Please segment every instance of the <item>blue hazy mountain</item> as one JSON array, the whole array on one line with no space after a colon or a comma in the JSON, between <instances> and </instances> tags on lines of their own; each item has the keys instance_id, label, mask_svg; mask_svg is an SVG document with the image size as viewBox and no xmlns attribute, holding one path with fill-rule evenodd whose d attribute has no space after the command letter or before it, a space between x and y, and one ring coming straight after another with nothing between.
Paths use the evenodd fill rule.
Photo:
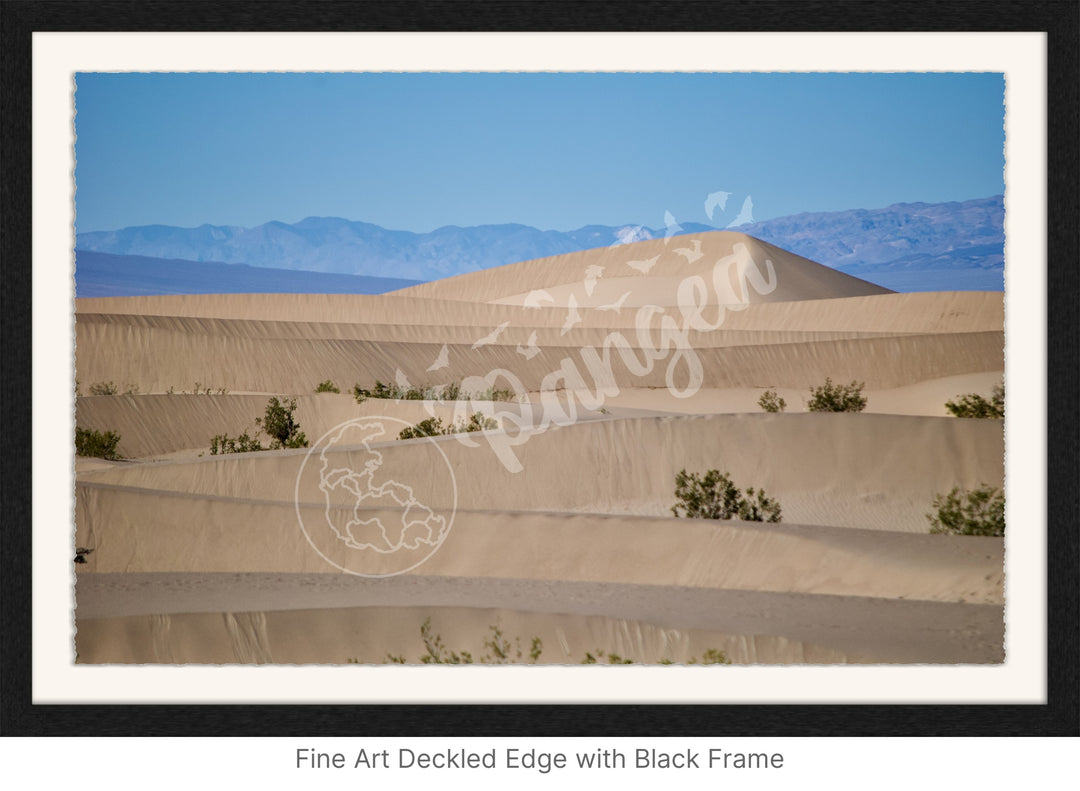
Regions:
<instances>
[{"instance_id":1,"label":"blue hazy mountain","mask_svg":"<svg viewBox=\"0 0 1080 791\"><path fill-rule=\"evenodd\" d=\"M76 250L76 297L129 296L172 294L245 293L292 293L379 294L413 285L417 281L338 274L319 273L235 264L167 259L130 255L115 255L90 251Z\"/></svg>"},{"instance_id":2,"label":"blue hazy mountain","mask_svg":"<svg viewBox=\"0 0 1080 791\"><path fill-rule=\"evenodd\" d=\"M1003 290L1004 240L1004 212L1003 195L989 198L936 204L916 203L898 204L881 209L820 213L806 213L740 226L739 230L846 273L901 291L932 290Z\"/></svg>"},{"instance_id":3,"label":"blue hazy mountain","mask_svg":"<svg viewBox=\"0 0 1080 791\"><path fill-rule=\"evenodd\" d=\"M515 223L469 227L447 226L428 233L389 230L373 224L340 219L311 217L294 224L271 222L252 228L204 225L194 229L155 225L77 234L76 247L81 251L197 262L211 262L314 273L425 281L525 260L665 236L667 230L634 225L618 226L590 225L570 232L546 231ZM738 226L738 230L845 272L901 291L971 289L1002 290L1004 238L1002 196L955 203L899 204L880 209L803 214ZM722 229L698 223L679 222L680 234ZM317 290L312 282L302 290Z\"/></svg>"}]
</instances>

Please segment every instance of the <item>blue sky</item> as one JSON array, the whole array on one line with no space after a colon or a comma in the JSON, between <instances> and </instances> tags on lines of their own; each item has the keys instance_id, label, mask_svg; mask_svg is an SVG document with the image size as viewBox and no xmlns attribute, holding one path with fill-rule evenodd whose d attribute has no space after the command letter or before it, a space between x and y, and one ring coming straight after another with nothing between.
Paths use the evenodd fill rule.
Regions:
<instances>
[{"instance_id":1,"label":"blue sky","mask_svg":"<svg viewBox=\"0 0 1080 791\"><path fill-rule=\"evenodd\" d=\"M665 210L681 222L709 222L703 203L709 192L728 191L732 197L710 223L721 227L734 219L746 195L752 196L755 221L802 212L881 207L898 202L963 200L999 194L1003 188L1003 77L995 74L192 74L78 74L76 78L76 225L79 232L152 224L253 226L272 220L294 222L309 216L338 216L421 233L443 226L515 222L564 232L587 224L663 226Z\"/></svg>"}]
</instances>

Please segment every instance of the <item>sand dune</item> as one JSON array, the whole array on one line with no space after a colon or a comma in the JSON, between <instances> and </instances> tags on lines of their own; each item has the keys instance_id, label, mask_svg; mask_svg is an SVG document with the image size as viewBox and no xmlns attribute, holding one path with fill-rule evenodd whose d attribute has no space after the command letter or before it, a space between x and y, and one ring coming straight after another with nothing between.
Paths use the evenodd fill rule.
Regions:
<instances>
[{"instance_id":1,"label":"sand dune","mask_svg":"<svg viewBox=\"0 0 1080 791\"><path fill-rule=\"evenodd\" d=\"M582 350L590 347L603 357L605 336L590 338L578 346L565 342L539 348L539 353L529 360L515 348L530 339L512 333L506 342L473 349L471 344L448 343L448 366L431 374L428 370L441 354L442 344L436 342L355 340L330 338L239 337L229 334L129 326L80 320L77 325L77 373L80 384L114 381L122 390L134 385L141 392L160 393L192 389L195 381L215 390L293 393L311 393L317 383L329 378L345 388L357 383L370 388L376 380L393 382L399 370L414 384L441 384L499 369L513 371L525 390L534 390L568 358L581 370L588 365ZM1003 370L1003 332L998 330L966 333L903 334L794 342L754 343L755 337L732 339L741 345L708 346L691 337L688 345L701 360L705 387L743 387L769 384L807 388L830 375L836 380L856 378L874 388L888 388L951 375ZM654 364L626 332L611 339L627 352L611 351L611 374L616 383L629 387L663 387L673 353L669 352ZM639 375L626 364L627 357L645 361L649 371ZM123 356L104 354L102 349L122 349ZM538 334L536 344L549 342Z\"/></svg>"},{"instance_id":2,"label":"sand dune","mask_svg":"<svg viewBox=\"0 0 1080 791\"><path fill-rule=\"evenodd\" d=\"M1001 539L916 535L802 525L786 525L590 515L459 512L445 544L416 572L435 577L554 581L670 586L815 595L850 596L1002 604ZM80 540L97 542L85 570L92 574L168 574L182 580L185 574L253 574L250 584L268 596L281 580L267 575L308 575L312 579L345 577L312 551L299 527L272 503L201 502L202 522L192 520L191 498L92 488L80 491L80 505L108 518L88 525ZM245 551L242 560L222 555L222 542ZM170 511L157 520L151 515L154 504ZM304 518L311 528L317 527L314 508ZM329 559L346 563L344 549ZM377 558L365 568L378 573ZM96 615L113 615L115 611L98 609ZM164 611L178 611L175 601Z\"/></svg>"},{"instance_id":3,"label":"sand dune","mask_svg":"<svg viewBox=\"0 0 1080 791\"><path fill-rule=\"evenodd\" d=\"M448 510L455 494L458 509L532 511L667 516L674 501L674 478L679 469L729 471L738 485L760 485L783 504L785 519L798 522L922 533L929 529L924 516L934 495L955 486L1001 485L1004 449L1000 422L862 414L758 414L595 420L538 433L512 449L523 467L521 473L510 472L491 448L503 438L501 431L482 436L472 448L456 438L370 444L381 454L381 477L409 483L427 505ZM284 504L291 510L296 480L302 479L297 495L305 503L321 503L317 477L300 475L308 453L300 450L119 466L82 474L80 482L136 490ZM368 450L352 445L334 453L334 464L361 470ZM454 490L442 485L431 472L419 477L413 470L439 471L442 454L457 474Z\"/></svg>"},{"instance_id":4,"label":"sand dune","mask_svg":"<svg viewBox=\"0 0 1080 791\"><path fill-rule=\"evenodd\" d=\"M90 298L76 300L77 323L98 320L120 321L123 315L148 324L149 317L178 317L317 325L342 324L351 337L365 337L388 326L398 328L409 326L427 335L411 338L443 337L445 333L463 332L466 338L479 328L493 327L509 319L530 327L560 327L565 320L566 307L528 307L416 297L405 291L373 296L248 294ZM784 303L756 303L727 309L718 330L746 330L863 331L877 333L902 333L1002 331L1004 324L1004 300L999 292L932 292L845 297ZM635 317L631 312L583 310L583 327L616 328L634 327Z\"/></svg>"},{"instance_id":5,"label":"sand dune","mask_svg":"<svg viewBox=\"0 0 1080 791\"><path fill-rule=\"evenodd\" d=\"M461 275L399 290L397 294L469 301L503 301L518 305L531 290L559 290L580 283L579 304L603 304L621 293L618 288L606 289L609 281L634 280L645 274L647 289L657 292L659 300L673 299L679 283L689 275L712 272L715 262L729 260L740 273L751 267L773 272L776 286L767 296L744 288L733 278L723 278L724 285L731 287L725 303L766 301L781 302L892 293L887 289L860 280L738 232L719 231L635 243L539 259ZM605 288L590 295L585 286L589 267L602 268L599 279Z\"/></svg>"},{"instance_id":6,"label":"sand dune","mask_svg":"<svg viewBox=\"0 0 1080 791\"><path fill-rule=\"evenodd\" d=\"M333 609L187 613L82 620L77 640L81 660L88 662L151 663L344 663L349 660L380 664L392 653L414 663L426 652L418 631L426 617L451 650L468 650L478 659L487 653L483 641L491 638L490 626L498 625L513 645L519 637L526 662L532 636L542 638L541 664L578 664L589 654L610 653L639 662L700 660L707 649L721 650L737 664L946 663L987 663L1003 661L1001 644L984 638L1001 627L1002 613L1000 607L837 597L783 597L759 592L687 591L682 589L562 584L553 587L565 612L556 614L511 608L551 599L546 589L470 585L462 592L437 585L443 605L402 605L409 597L396 591L391 606L337 607ZM827 648L811 642L827 631L837 647ZM712 629L680 625L701 620ZM642 614L648 621L620 615L627 612ZM502 608L488 606L493 599L506 604Z\"/></svg>"},{"instance_id":7,"label":"sand dune","mask_svg":"<svg viewBox=\"0 0 1080 791\"><path fill-rule=\"evenodd\" d=\"M740 662L997 662L1002 660L1003 539L927 535L931 499L954 486L1003 485L1003 422L947 418L943 402L965 392L988 393L1004 373L1002 295L978 292L893 294L738 233L718 231L530 261L379 295L217 295L81 299L76 304L76 368L81 391L105 381L139 394L77 398L77 425L120 433L121 462L77 460L76 544L94 550L78 568L78 643L80 662L380 662L387 652L419 654L418 626L428 614L442 618L448 644L478 643L495 620L522 637L540 635L551 650L542 661L578 662L583 651L601 648L646 661L686 659L714 647ZM762 487L784 507L781 525L674 519L674 476L682 469L729 471L738 486ZM270 395L297 397L296 419L311 441L341 436L335 447L210 456L211 436L253 431ZM517 390L511 402L356 401L348 391L383 381L432 387L487 376L482 386ZM870 405L864 414L805 414L804 399L825 378L864 382ZM500 429L468 436L398 441L396 432L433 414L449 425L474 410L496 417ZM394 523L401 524L399 551L358 553L343 538L377 547ZM775 388L790 404L784 414L763 414L756 401L765 388ZM450 525L434 553L421 539L431 524ZM343 394L313 393L328 378ZM381 415L383 434L360 442ZM342 571L398 575L372 580ZM223 394L187 394L196 384Z\"/></svg>"}]
</instances>

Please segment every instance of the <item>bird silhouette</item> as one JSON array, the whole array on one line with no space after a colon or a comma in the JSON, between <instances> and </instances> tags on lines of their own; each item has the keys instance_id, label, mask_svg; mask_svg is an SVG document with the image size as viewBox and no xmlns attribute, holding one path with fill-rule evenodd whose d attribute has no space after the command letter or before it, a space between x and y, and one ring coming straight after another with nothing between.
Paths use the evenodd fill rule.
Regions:
<instances>
[{"instance_id":1,"label":"bird silhouette","mask_svg":"<svg viewBox=\"0 0 1080 791\"><path fill-rule=\"evenodd\" d=\"M521 354L527 359L531 359L541 352L536 342L537 340L537 334L535 330L529 335L526 346L523 346L519 343L516 348L517 353Z\"/></svg>"},{"instance_id":2,"label":"bird silhouette","mask_svg":"<svg viewBox=\"0 0 1080 791\"><path fill-rule=\"evenodd\" d=\"M554 298L544 289L532 290L525 298L523 302L523 307L533 309L537 309L541 308L543 302L555 302Z\"/></svg>"},{"instance_id":3,"label":"bird silhouette","mask_svg":"<svg viewBox=\"0 0 1080 791\"><path fill-rule=\"evenodd\" d=\"M581 316L578 310L577 300L571 293L568 299L568 313L561 330L561 335L565 335L573 326L581 321Z\"/></svg>"},{"instance_id":4,"label":"bird silhouette","mask_svg":"<svg viewBox=\"0 0 1080 791\"><path fill-rule=\"evenodd\" d=\"M726 208L726 202L732 193L721 191L708 194L704 206L708 218L712 221L715 208L718 207L723 212Z\"/></svg>"},{"instance_id":5,"label":"bird silhouette","mask_svg":"<svg viewBox=\"0 0 1080 791\"><path fill-rule=\"evenodd\" d=\"M692 247L676 248L675 252L687 259L687 263L692 263L701 258L703 254L701 250L702 244L700 239L693 239L691 243Z\"/></svg>"},{"instance_id":6,"label":"bird silhouette","mask_svg":"<svg viewBox=\"0 0 1080 791\"><path fill-rule=\"evenodd\" d=\"M747 196L737 216L727 227L732 228L737 226L754 222L752 214L753 205L751 196Z\"/></svg>"},{"instance_id":7,"label":"bird silhouette","mask_svg":"<svg viewBox=\"0 0 1080 791\"><path fill-rule=\"evenodd\" d=\"M674 216L670 211L666 210L665 213L665 240L682 232L683 228L677 222Z\"/></svg>"},{"instance_id":8,"label":"bird silhouette","mask_svg":"<svg viewBox=\"0 0 1080 791\"><path fill-rule=\"evenodd\" d=\"M585 273L584 287L587 295L591 296L594 290L597 280L601 277L604 267L596 265L592 265L586 268Z\"/></svg>"},{"instance_id":9,"label":"bird silhouette","mask_svg":"<svg viewBox=\"0 0 1080 791\"><path fill-rule=\"evenodd\" d=\"M443 368L448 367L448 347L444 343L438 356L431 366L426 369L429 373Z\"/></svg>"},{"instance_id":10,"label":"bird silhouette","mask_svg":"<svg viewBox=\"0 0 1080 791\"><path fill-rule=\"evenodd\" d=\"M503 332L510 323L510 321L506 321L497 326L492 332L476 341L472 346L474 350L487 345L494 344L499 335Z\"/></svg>"},{"instance_id":11,"label":"bird silhouette","mask_svg":"<svg viewBox=\"0 0 1080 791\"><path fill-rule=\"evenodd\" d=\"M638 271L646 275L656 264L660 256L658 255L650 259L644 260L636 260L626 262L629 267Z\"/></svg>"},{"instance_id":12,"label":"bird silhouette","mask_svg":"<svg viewBox=\"0 0 1080 791\"><path fill-rule=\"evenodd\" d=\"M627 291L620 296L615 302L607 305L599 306L595 309L602 311L613 311L619 314L624 303L631 293L631 291Z\"/></svg>"}]
</instances>

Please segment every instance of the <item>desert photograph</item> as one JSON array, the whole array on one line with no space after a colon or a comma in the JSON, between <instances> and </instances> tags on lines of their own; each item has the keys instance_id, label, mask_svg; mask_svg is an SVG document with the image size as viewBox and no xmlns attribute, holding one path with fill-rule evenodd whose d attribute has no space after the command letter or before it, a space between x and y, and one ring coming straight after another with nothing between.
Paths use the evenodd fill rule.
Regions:
<instances>
[{"instance_id":1,"label":"desert photograph","mask_svg":"<svg viewBox=\"0 0 1080 791\"><path fill-rule=\"evenodd\" d=\"M72 662L96 665L477 665L1002 665L1005 655L1004 81L1001 74L119 73L75 75L74 525L71 547L75 573Z\"/></svg>"}]
</instances>

